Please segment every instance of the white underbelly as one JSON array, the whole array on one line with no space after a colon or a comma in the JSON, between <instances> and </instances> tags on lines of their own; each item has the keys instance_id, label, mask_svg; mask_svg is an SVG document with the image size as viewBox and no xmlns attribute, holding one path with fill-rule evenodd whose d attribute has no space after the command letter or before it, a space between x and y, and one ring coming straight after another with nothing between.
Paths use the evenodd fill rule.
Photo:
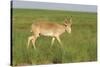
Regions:
<instances>
[{"instance_id":1,"label":"white underbelly","mask_svg":"<svg viewBox=\"0 0 100 67\"><path fill-rule=\"evenodd\" d=\"M53 32L43 32L45 33L41 33L41 35L48 36L53 36Z\"/></svg>"}]
</instances>

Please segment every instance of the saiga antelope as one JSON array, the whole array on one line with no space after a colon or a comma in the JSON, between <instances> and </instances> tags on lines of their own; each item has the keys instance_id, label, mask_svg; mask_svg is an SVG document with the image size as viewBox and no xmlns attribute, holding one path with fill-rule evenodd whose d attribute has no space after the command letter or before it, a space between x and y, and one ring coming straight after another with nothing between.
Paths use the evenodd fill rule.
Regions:
<instances>
[{"instance_id":1,"label":"saiga antelope","mask_svg":"<svg viewBox=\"0 0 100 67\"><path fill-rule=\"evenodd\" d=\"M72 18L68 19L70 20L65 19L64 24L52 23L45 21L39 21L35 23L33 23L31 27L31 32L35 35L33 35L29 37L28 38L28 42L27 49L29 46L31 40L34 47L34 49L36 49L35 44L36 39L41 35L47 36L51 36L52 37L51 46L53 45L55 39L57 39L61 46L62 46L62 43L60 39L60 35L66 31L69 33L71 33L71 32Z\"/></svg>"}]
</instances>

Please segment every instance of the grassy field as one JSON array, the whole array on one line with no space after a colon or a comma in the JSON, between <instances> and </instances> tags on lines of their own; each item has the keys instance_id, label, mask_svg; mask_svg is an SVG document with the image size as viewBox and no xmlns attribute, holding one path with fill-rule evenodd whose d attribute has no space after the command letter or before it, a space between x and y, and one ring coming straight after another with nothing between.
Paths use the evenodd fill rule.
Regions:
<instances>
[{"instance_id":1,"label":"grassy field","mask_svg":"<svg viewBox=\"0 0 100 67\"><path fill-rule=\"evenodd\" d=\"M97 45L96 41L97 37L97 28L96 30L97 24L97 13L80 12L62 11L47 10L29 9L13 9L12 14L12 20L13 20L12 24L13 29L12 36L13 36L12 41L12 60L13 65L30 65L43 64L47 64L64 63L70 63L81 62L85 62L96 61L97 59ZM27 47L27 40L28 36L32 35L32 33L30 33L30 27L34 20L41 19L45 19L52 22L63 23L65 18L72 16L73 22L72 28L72 32L73 33L69 34L67 32L61 35L61 39L63 43L64 49L63 47L63 51L57 41L57 39L54 43L53 47L51 48L50 49L51 37L48 37L42 36L37 39L36 44L37 50L34 50L34 49L31 45L28 50Z\"/></svg>"}]
</instances>

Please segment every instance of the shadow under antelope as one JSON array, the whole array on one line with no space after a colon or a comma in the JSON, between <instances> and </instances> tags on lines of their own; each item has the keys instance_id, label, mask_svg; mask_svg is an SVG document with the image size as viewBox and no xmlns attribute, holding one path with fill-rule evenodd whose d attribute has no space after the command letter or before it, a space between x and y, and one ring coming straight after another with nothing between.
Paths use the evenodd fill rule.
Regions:
<instances>
[{"instance_id":1,"label":"shadow under antelope","mask_svg":"<svg viewBox=\"0 0 100 67\"><path fill-rule=\"evenodd\" d=\"M67 19L66 18L63 24L53 23L48 22L50 21L39 21L35 23L33 23L31 27L31 31L33 34L33 35L28 37L28 41L27 48L28 48L31 40L34 48L35 49L36 49L35 44L35 42L40 35L47 36L51 36L52 38L51 43L51 47L53 44L55 39L57 39L57 40L61 46L62 48L62 43L60 39L60 35L66 31L70 34L71 32L72 18L72 16L69 20Z\"/></svg>"}]
</instances>

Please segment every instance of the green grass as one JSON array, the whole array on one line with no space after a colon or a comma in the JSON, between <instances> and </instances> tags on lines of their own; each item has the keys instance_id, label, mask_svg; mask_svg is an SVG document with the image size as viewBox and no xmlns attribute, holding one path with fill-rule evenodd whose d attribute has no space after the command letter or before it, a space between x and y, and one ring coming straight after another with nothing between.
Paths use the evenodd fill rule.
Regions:
<instances>
[{"instance_id":1,"label":"green grass","mask_svg":"<svg viewBox=\"0 0 100 67\"><path fill-rule=\"evenodd\" d=\"M28 65L45 64L62 63L68 63L83 62L96 61L97 59L97 41L96 43L97 35L97 28L96 30L97 24L97 15L96 13L80 12L63 11L49 10L29 9L13 9L13 13L12 17L13 23L12 21L13 27L12 25L13 29L12 36L13 34L12 47L12 56L13 62L12 60L13 65ZM37 50L34 50L34 47L33 49L31 45L28 50L27 47L27 38L31 35L33 35L30 32L30 27L34 20L41 19L45 19L52 22L53 21L59 23L63 23L65 18L72 16L73 19L72 32L73 33L69 34L67 32L61 35L61 39L63 43L64 49L63 47L63 51L57 41L57 39L54 43L53 47L51 48L50 49L51 37L48 37L42 36L37 39L36 44Z\"/></svg>"}]
</instances>

